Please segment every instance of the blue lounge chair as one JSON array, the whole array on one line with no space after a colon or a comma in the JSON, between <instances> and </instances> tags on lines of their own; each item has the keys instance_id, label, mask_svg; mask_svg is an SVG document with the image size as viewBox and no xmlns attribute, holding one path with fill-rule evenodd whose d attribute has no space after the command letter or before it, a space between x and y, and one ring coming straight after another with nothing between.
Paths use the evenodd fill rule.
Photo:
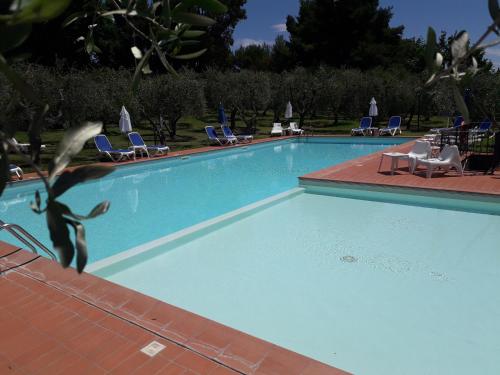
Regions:
<instances>
[{"instance_id":1,"label":"blue lounge chair","mask_svg":"<svg viewBox=\"0 0 500 375\"><path fill-rule=\"evenodd\" d=\"M370 117L363 117L360 122L360 126L359 128L355 128L351 130L351 135L358 135L360 134L364 136L368 134L369 134L372 123L372 118Z\"/></svg>"},{"instance_id":2,"label":"blue lounge chair","mask_svg":"<svg viewBox=\"0 0 500 375\"><path fill-rule=\"evenodd\" d=\"M238 135L237 137L227 125L221 125L221 128L225 138L235 140L237 141L235 143L243 142L241 143L248 143L252 142L254 136L250 135Z\"/></svg>"},{"instance_id":3,"label":"blue lounge chair","mask_svg":"<svg viewBox=\"0 0 500 375\"><path fill-rule=\"evenodd\" d=\"M19 180L22 180L23 178L23 170L18 166L10 163L9 168L11 174L15 174Z\"/></svg>"},{"instance_id":4,"label":"blue lounge chair","mask_svg":"<svg viewBox=\"0 0 500 375\"><path fill-rule=\"evenodd\" d=\"M235 139L231 139L224 137L219 137L216 132L213 126L207 126L206 125L205 130L210 142L213 144L223 145L227 145L236 143L238 141Z\"/></svg>"},{"instance_id":5,"label":"blue lounge chair","mask_svg":"<svg viewBox=\"0 0 500 375\"><path fill-rule=\"evenodd\" d=\"M108 139L106 135L101 134L94 137L94 141L97 148L100 153L105 155L109 157L113 162L118 162L125 158L131 159L135 159L135 151L126 149L113 149L111 144Z\"/></svg>"},{"instance_id":6,"label":"blue lounge chair","mask_svg":"<svg viewBox=\"0 0 500 375\"><path fill-rule=\"evenodd\" d=\"M379 130L379 135L383 135L388 134L392 136L396 136L396 133L401 134L401 116L392 116L389 120L387 128L383 128Z\"/></svg>"},{"instance_id":7,"label":"blue lounge chair","mask_svg":"<svg viewBox=\"0 0 500 375\"><path fill-rule=\"evenodd\" d=\"M457 116L452 127L442 128L434 128L430 130L431 132L440 133L444 131L455 130L456 130L461 127L464 123L464 119L463 116Z\"/></svg>"},{"instance_id":8,"label":"blue lounge chair","mask_svg":"<svg viewBox=\"0 0 500 375\"><path fill-rule=\"evenodd\" d=\"M492 121L488 119L484 119L480 124L480 125L471 130L471 131L475 133L484 134L488 133L490 130L492 125Z\"/></svg>"},{"instance_id":9,"label":"blue lounge chair","mask_svg":"<svg viewBox=\"0 0 500 375\"><path fill-rule=\"evenodd\" d=\"M136 153L139 152L141 156L145 153L147 157L150 157L149 152L153 152L154 155L160 155L167 154L169 150L168 146L161 145L147 146L144 141L140 134L136 132L131 132L127 134L132 145L131 147Z\"/></svg>"}]
</instances>

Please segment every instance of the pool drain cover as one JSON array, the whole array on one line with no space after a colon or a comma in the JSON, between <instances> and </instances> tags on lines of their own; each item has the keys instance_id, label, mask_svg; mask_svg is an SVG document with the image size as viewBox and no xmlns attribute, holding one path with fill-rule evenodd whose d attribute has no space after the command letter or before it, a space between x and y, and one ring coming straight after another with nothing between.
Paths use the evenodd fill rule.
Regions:
<instances>
[{"instance_id":1,"label":"pool drain cover","mask_svg":"<svg viewBox=\"0 0 500 375\"><path fill-rule=\"evenodd\" d=\"M140 351L149 356L152 357L156 356L156 355L164 349L165 349L165 345L162 344L155 341L153 341L143 348Z\"/></svg>"},{"instance_id":2,"label":"pool drain cover","mask_svg":"<svg viewBox=\"0 0 500 375\"><path fill-rule=\"evenodd\" d=\"M353 263L357 262L358 259L357 258L353 256L347 255L348 256L344 256L339 259L343 262L349 263Z\"/></svg>"}]
</instances>

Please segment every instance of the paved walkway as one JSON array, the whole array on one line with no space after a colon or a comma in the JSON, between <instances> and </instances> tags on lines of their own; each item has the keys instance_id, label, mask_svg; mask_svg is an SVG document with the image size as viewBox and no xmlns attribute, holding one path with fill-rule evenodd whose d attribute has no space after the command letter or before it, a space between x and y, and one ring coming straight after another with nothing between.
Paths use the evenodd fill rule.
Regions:
<instances>
[{"instance_id":1,"label":"paved walkway","mask_svg":"<svg viewBox=\"0 0 500 375\"><path fill-rule=\"evenodd\" d=\"M493 175L485 175L481 172L473 172L465 171L464 176L460 176L453 170L445 174L443 171L435 171L432 178L428 179L425 176L425 169L418 169L415 175L409 174L408 167L405 161L400 161L400 167L392 176L390 169L390 158L385 157L380 173L378 169L382 152L408 152L414 142L410 142L402 145L394 146L389 149L346 162L336 166L302 176L301 181L321 181L335 183L350 183L397 187L405 187L413 189L440 190L467 193L474 193L500 196L500 170Z\"/></svg>"},{"instance_id":2,"label":"paved walkway","mask_svg":"<svg viewBox=\"0 0 500 375\"><path fill-rule=\"evenodd\" d=\"M0 293L2 300L0 307L0 374L93 374L196 374L225 375L235 374L338 375L346 373L311 359L178 308L89 274L78 275L74 269L63 269L55 262L4 243L0 243ZM154 340L166 347L153 358L139 351Z\"/></svg>"}]
</instances>

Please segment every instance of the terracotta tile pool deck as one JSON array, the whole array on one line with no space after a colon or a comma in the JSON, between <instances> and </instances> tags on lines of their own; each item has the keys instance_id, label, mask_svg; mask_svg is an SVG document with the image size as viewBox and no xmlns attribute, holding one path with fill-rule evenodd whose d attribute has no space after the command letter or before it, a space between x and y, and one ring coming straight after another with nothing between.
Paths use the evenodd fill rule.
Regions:
<instances>
[{"instance_id":1,"label":"terracotta tile pool deck","mask_svg":"<svg viewBox=\"0 0 500 375\"><path fill-rule=\"evenodd\" d=\"M319 181L334 184L347 184L368 185L427 190L434 190L487 195L494 196L500 196L500 171L496 171L493 175L486 175L482 172L472 171L465 171L464 176L460 176L453 170L445 174L443 171L435 171L432 178L426 179L424 169L420 169L413 175L409 174L407 162L401 161L399 167L392 176L390 169L390 158L385 157L380 172L378 170L382 153L387 152L408 152L415 141L407 143L388 148L382 151L349 161L336 166L311 173L299 178L304 182L311 181L315 182Z\"/></svg>"},{"instance_id":2,"label":"terracotta tile pool deck","mask_svg":"<svg viewBox=\"0 0 500 375\"><path fill-rule=\"evenodd\" d=\"M55 262L10 245L0 242L0 292L3 298L0 308L0 373L31 374L265 374L309 375L318 374L347 374L342 371L163 302L86 273L79 275L72 269L64 270ZM438 173L430 181L421 175L411 176L403 167L392 177L388 171L377 172L381 152L300 177L304 180L347 184L352 183L456 191L500 196L500 174L486 176L467 172L465 177L459 177L450 172L445 178ZM139 351L153 340L166 347L153 358ZM174 152L167 157L181 156L222 149L219 147L208 147L200 149ZM390 151L407 151L411 146L411 142L399 146L391 147ZM263 139L253 143L267 142L271 139ZM27 179L33 179L34 175L26 175Z\"/></svg>"},{"instance_id":3,"label":"terracotta tile pool deck","mask_svg":"<svg viewBox=\"0 0 500 375\"><path fill-rule=\"evenodd\" d=\"M212 375L233 374L285 374L295 375L347 374L337 369L152 298L86 273L80 275L73 269L63 270L56 262L1 242L0 251L0 292L2 299L0 310L0 373L33 374L148 374L208 374ZM153 340L166 347L153 358L139 351Z\"/></svg>"}]
</instances>

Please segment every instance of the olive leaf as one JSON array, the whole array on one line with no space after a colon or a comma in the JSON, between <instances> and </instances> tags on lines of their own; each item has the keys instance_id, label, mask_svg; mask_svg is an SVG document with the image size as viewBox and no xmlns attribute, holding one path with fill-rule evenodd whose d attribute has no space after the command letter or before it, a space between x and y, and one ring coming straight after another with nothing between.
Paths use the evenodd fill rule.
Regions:
<instances>
[{"instance_id":1,"label":"olive leaf","mask_svg":"<svg viewBox=\"0 0 500 375\"><path fill-rule=\"evenodd\" d=\"M467 32L465 31L461 31L453 41L451 44L451 50L453 61L454 64L461 59L467 54L467 47L469 40L469 36Z\"/></svg>"},{"instance_id":2,"label":"olive leaf","mask_svg":"<svg viewBox=\"0 0 500 375\"><path fill-rule=\"evenodd\" d=\"M66 168L73 156L77 155L83 148L86 142L100 133L102 129L102 122L86 122L78 126L74 127L67 130L57 149L56 154L53 160L49 165L49 180L52 182L56 175Z\"/></svg>"},{"instance_id":3,"label":"olive leaf","mask_svg":"<svg viewBox=\"0 0 500 375\"><path fill-rule=\"evenodd\" d=\"M31 208L35 213L40 214L43 212L41 208L41 199L40 194L38 190L36 190L35 195L35 203L31 202Z\"/></svg>"},{"instance_id":4,"label":"olive leaf","mask_svg":"<svg viewBox=\"0 0 500 375\"><path fill-rule=\"evenodd\" d=\"M184 38L188 39L197 38L206 34L206 32L201 30L186 30L180 35Z\"/></svg>"},{"instance_id":5,"label":"olive leaf","mask_svg":"<svg viewBox=\"0 0 500 375\"><path fill-rule=\"evenodd\" d=\"M44 0L32 0L28 1L13 1L14 6L12 10L15 12L9 22L13 24L43 22L52 19L60 15L67 7L71 2L71 0L52 0L48 1Z\"/></svg>"},{"instance_id":6,"label":"olive leaf","mask_svg":"<svg viewBox=\"0 0 500 375\"><path fill-rule=\"evenodd\" d=\"M86 265L88 258L87 246L85 236L85 228L80 222L72 220L66 219L66 223L73 227L75 234L76 259L76 264L78 273L82 273Z\"/></svg>"},{"instance_id":7,"label":"olive leaf","mask_svg":"<svg viewBox=\"0 0 500 375\"><path fill-rule=\"evenodd\" d=\"M100 203L93 208L88 215L82 215L76 214L72 212L70 207L63 203L57 202L63 216L80 221L82 221L95 218L101 215L106 213L109 209L110 205L110 201L105 201Z\"/></svg>"},{"instance_id":8,"label":"olive leaf","mask_svg":"<svg viewBox=\"0 0 500 375\"><path fill-rule=\"evenodd\" d=\"M202 49L202 50L192 53L180 55L176 55L172 56L173 58L181 60L186 60L196 58L200 56L206 52L208 50L206 49Z\"/></svg>"},{"instance_id":9,"label":"olive leaf","mask_svg":"<svg viewBox=\"0 0 500 375\"><path fill-rule=\"evenodd\" d=\"M176 22L185 23L195 26L205 27L212 26L215 22L216 21L208 17L196 14L184 12L178 12L172 15L174 16L172 17Z\"/></svg>"},{"instance_id":10,"label":"olive leaf","mask_svg":"<svg viewBox=\"0 0 500 375\"><path fill-rule=\"evenodd\" d=\"M464 99L459 90L458 86L455 82L452 84L453 90L453 94L455 102L460 112L464 118L464 120L466 124L470 122L470 118L469 111L466 104Z\"/></svg>"},{"instance_id":11,"label":"olive leaf","mask_svg":"<svg viewBox=\"0 0 500 375\"><path fill-rule=\"evenodd\" d=\"M498 0L489 0L488 5L489 11L492 18L498 27L500 27L500 7L498 3Z\"/></svg>"},{"instance_id":12,"label":"olive leaf","mask_svg":"<svg viewBox=\"0 0 500 375\"><path fill-rule=\"evenodd\" d=\"M428 68L431 72L435 70L435 57L437 49L436 34L436 33L432 27L429 27L428 30L427 35L427 39L425 51L425 58L426 64Z\"/></svg>"},{"instance_id":13,"label":"olive leaf","mask_svg":"<svg viewBox=\"0 0 500 375\"><path fill-rule=\"evenodd\" d=\"M52 190L55 198L63 194L69 189L78 184L82 183L86 181L97 179L105 176L109 174L115 170L115 167L100 165L94 166L85 166L79 167L71 171L66 171L61 174L57 179L53 185Z\"/></svg>"},{"instance_id":14,"label":"olive leaf","mask_svg":"<svg viewBox=\"0 0 500 375\"><path fill-rule=\"evenodd\" d=\"M156 47L152 46L148 50L143 56L142 58L137 65L132 81L132 83L131 87L133 92L135 92L136 91L141 77L141 73L143 69L148 62L155 48Z\"/></svg>"},{"instance_id":15,"label":"olive leaf","mask_svg":"<svg viewBox=\"0 0 500 375\"><path fill-rule=\"evenodd\" d=\"M54 248L59 254L59 258L62 266L66 269L71 263L74 256L74 247L71 241L66 221L63 215L63 209L60 203L53 200L48 200L46 215L47 223L49 229L51 241L52 241Z\"/></svg>"}]
</instances>

